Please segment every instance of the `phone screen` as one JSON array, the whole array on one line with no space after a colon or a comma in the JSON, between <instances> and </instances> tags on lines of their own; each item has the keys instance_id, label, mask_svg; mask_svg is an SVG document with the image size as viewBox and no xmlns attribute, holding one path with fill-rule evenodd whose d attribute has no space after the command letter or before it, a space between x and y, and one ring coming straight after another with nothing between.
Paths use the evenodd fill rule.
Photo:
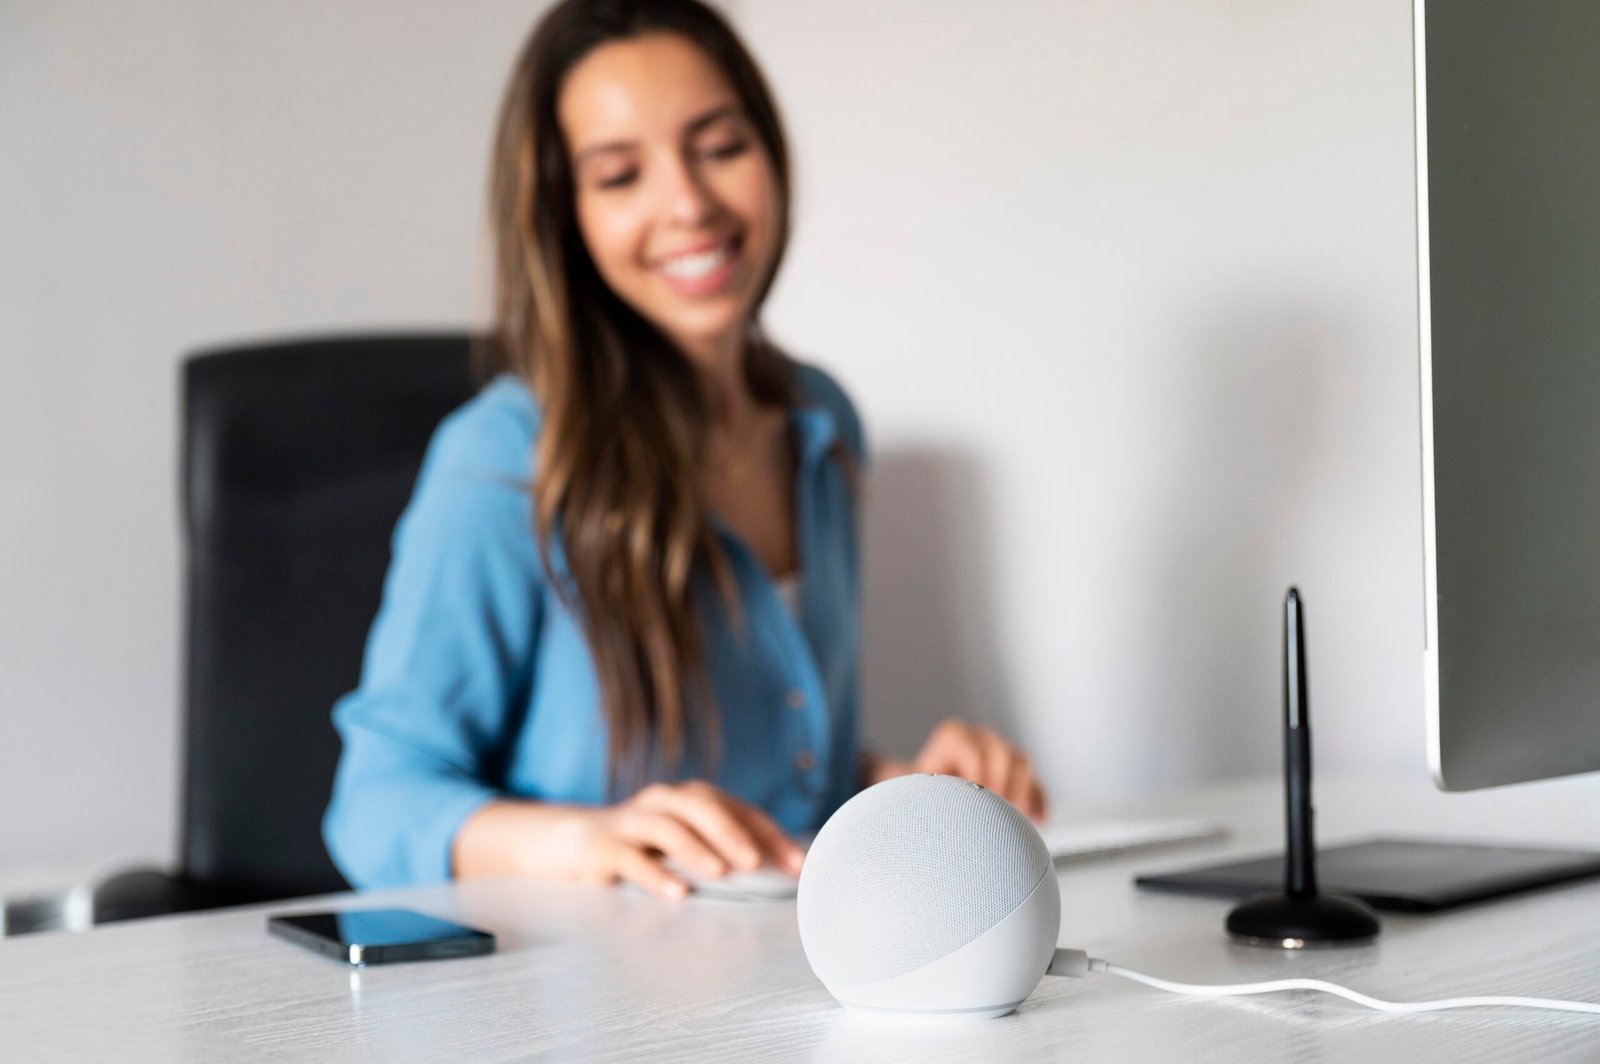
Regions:
<instances>
[{"instance_id":1,"label":"phone screen","mask_svg":"<svg viewBox=\"0 0 1600 1064\"><path fill-rule=\"evenodd\" d=\"M268 924L272 933L358 965L393 961L473 955L492 951L495 943L492 935L442 919L403 909L375 909L340 912L322 912L269 917Z\"/></svg>"}]
</instances>

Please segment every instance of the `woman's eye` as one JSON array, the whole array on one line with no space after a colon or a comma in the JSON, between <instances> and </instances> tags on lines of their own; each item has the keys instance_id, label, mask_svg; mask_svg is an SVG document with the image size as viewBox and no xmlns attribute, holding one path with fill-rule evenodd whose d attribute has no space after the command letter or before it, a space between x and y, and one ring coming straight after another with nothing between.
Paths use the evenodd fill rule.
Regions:
<instances>
[{"instance_id":1,"label":"woman's eye","mask_svg":"<svg viewBox=\"0 0 1600 1064\"><path fill-rule=\"evenodd\" d=\"M598 188L609 190L625 188L630 185L637 179L638 172L635 168L600 177L597 181Z\"/></svg>"},{"instance_id":2,"label":"woman's eye","mask_svg":"<svg viewBox=\"0 0 1600 1064\"><path fill-rule=\"evenodd\" d=\"M742 154L747 150L749 145L748 141L742 139L706 147L702 152L702 156L713 159L721 160L734 158Z\"/></svg>"}]
</instances>

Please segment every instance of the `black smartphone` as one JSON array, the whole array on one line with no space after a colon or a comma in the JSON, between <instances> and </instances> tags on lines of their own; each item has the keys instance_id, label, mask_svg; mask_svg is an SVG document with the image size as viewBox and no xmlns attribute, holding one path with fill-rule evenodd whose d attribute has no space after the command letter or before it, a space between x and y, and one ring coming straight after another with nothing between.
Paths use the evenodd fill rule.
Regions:
<instances>
[{"instance_id":1,"label":"black smartphone","mask_svg":"<svg viewBox=\"0 0 1600 1064\"><path fill-rule=\"evenodd\" d=\"M494 951L494 935L435 917L404 909L372 909L270 916L267 923L270 933L358 967L382 963L479 955Z\"/></svg>"}]
</instances>

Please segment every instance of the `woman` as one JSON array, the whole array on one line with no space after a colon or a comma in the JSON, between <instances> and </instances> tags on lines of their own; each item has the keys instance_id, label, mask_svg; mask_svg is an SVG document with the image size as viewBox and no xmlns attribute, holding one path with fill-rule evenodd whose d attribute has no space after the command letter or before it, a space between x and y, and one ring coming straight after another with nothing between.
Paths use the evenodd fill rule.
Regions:
<instances>
[{"instance_id":1,"label":"woman","mask_svg":"<svg viewBox=\"0 0 1600 1064\"><path fill-rule=\"evenodd\" d=\"M566 0L544 18L518 60L499 119L490 192L498 270L495 350L502 374L439 428L395 538L393 560L359 686L334 712L345 746L324 832L346 877L362 888L503 873L636 884L667 897L684 897L687 885L668 863L711 877L768 863L795 873L803 856L790 834L814 830L859 787L914 769L966 775L1042 817L1044 799L1024 757L990 731L946 721L910 765L858 749L859 592L855 508L864 456L861 429L849 400L825 373L789 359L763 338L756 323L789 233L790 166L776 110L758 69L721 17L695 0Z\"/></svg>"}]
</instances>

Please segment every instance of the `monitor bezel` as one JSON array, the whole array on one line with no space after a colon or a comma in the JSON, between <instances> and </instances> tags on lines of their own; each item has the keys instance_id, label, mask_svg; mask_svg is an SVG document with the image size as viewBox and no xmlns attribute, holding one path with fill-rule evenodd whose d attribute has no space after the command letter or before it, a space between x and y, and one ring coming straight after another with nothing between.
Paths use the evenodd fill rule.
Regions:
<instances>
[{"instance_id":1,"label":"monitor bezel","mask_svg":"<svg viewBox=\"0 0 1600 1064\"><path fill-rule=\"evenodd\" d=\"M1435 496L1430 238L1428 200L1426 40L1426 0L1413 0L1414 145L1415 151L1418 334L1419 352L1423 516L1424 598L1424 692L1427 755L1430 774L1439 789L1452 790L1443 765L1440 723L1437 586L1437 538Z\"/></svg>"}]
</instances>

